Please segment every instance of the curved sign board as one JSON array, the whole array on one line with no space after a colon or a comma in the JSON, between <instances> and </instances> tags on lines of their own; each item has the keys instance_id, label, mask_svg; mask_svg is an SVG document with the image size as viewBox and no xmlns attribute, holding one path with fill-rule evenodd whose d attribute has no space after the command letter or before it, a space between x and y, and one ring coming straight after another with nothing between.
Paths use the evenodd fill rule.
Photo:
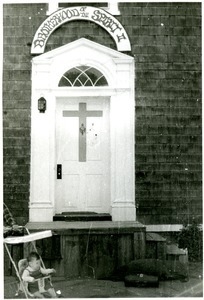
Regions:
<instances>
[{"instance_id":1,"label":"curved sign board","mask_svg":"<svg viewBox=\"0 0 204 300\"><path fill-rule=\"evenodd\" d=\"M34 54L39 54L44 53L45 47L48 39L53 32L64 23L76 20L82 20L91 21L97 24L105 29L114 39L117 46L117 51L130 51L131 49L130 42L127 34L125 30L119 21L114 17L108 13L104 10L99 8L88 6L78 6L76 7L72 7L60 9L55 12L46 19L39 27L34 37L32 44L31 53Z\"/></svg>"}]
</instances>

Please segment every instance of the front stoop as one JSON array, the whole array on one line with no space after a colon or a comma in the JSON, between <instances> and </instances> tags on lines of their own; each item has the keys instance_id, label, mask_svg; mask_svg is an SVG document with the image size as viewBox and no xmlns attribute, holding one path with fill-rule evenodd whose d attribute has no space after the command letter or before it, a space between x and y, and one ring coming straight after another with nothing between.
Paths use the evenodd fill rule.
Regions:
<instances>
[{"instance_id":1,"label":"front stoop","mask_svg":"<svg viewBox=\"0 0 204 300\"><path fill-rule=\"evenodd\" d=\"M43 240L36 243L39 248L42 249L42 257L48 266L54 268L59 276L64 276L68 278L75 278L79 277L84 278L88 276L96 279L108 277L115 270L119 267L128 263L133 260L143 258L145 257L145 233L146 227L139 222L93 221L66 221L43 222L28 223L26 226L31 232L46 230L52 230L53 235L50 239L49 243ZM58 258L53 259L53 256L56 255L56 245L60 246L57 252ZM49 253L52 259L45 261Z\"/></svg>"},{"instance_id":2,"label":"front stoop","mask_svg":"<svg viewBox=\"0 0 204 300\"><path fill-rule=\"evenodd\" d=\"M51 267L56 269L58 276L63 276L71 278L81 277L83 278L87 276L97 278L108 277L115 270L119 267L125 265L134 260L149 258L173 260L179 260L185 263L188 259L186 251L179 249L177 245L168 244L167 240L159 234L151 232L146 232L146 227L138 222L124 222L102 221L83 221L79 222L67 221L56 221L52 222L31 222L25 226L32 232L37 232L45 230L52 230L53 236L49 238L35 242L38 248L39 248L47 267ZM24 247L24 258L32 249L28 247Z\"/></svg>"}]
</instances>

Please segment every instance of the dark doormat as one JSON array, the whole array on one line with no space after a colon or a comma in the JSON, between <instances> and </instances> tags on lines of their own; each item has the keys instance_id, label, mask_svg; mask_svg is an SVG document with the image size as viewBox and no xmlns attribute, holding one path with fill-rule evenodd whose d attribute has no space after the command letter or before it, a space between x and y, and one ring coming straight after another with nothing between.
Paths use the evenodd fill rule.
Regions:
<instances>
[{"instance_id":1,"label":"dark doormat","mask_svg":"<svg viewBox=\"0 0 204 300\"><path fill-rule=\"evenodd\" d=\"M53 221L65 221L69 222L80 221L86 221L84 222L91 221L111 221L112 219L111 215L107 213L103 213L87 212L62 212L61 214L57 214L53 217Z\"/></svg>"}]
</instances>

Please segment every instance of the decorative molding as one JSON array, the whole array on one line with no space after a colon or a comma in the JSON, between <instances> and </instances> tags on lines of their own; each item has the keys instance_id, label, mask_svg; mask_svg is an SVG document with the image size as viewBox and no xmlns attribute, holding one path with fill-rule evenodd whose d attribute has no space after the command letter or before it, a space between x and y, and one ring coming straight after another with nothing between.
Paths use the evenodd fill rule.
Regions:
<instances>
[{"instance_id":1,"label":"decorative molding","mask_svg":"<svg viewBox=\"0 0 204 300\"><path fill-rule=\"evenodd\" d=\"M40 54L44 53L45 47L48 40L51 34L59 27L63 24L71 21L78 20L84 20L93 22L102 27L110 34L115 41L118 51L130 51L131 49L129 38L124 28L118 20L110 14L104 10L99 8L88 6L78 6L74 7L60 9L55 12L46 19L39 27L34 36L31 49L31 54Z\"/></svg>"}]
</instances>

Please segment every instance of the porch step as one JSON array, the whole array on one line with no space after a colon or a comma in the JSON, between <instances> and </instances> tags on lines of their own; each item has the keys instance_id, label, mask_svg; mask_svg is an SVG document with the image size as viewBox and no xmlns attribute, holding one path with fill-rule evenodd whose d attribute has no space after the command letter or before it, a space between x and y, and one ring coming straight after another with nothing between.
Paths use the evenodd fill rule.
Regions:
<instances>
[{"instance_id":1,"label":"porch step","mask_svg":"<svg viewBox=\"0 0 204 300\"><path fill-rule=\"evenodd\" d=\"M72 222L79 221L83 222L92 221L112 221L112 218L110 214L106 213L85 212L84 212L62 212L61 214L57 214L53 217L53 221L63 221Z\"/></svg>"},{"instance_id":2,"label":"porch step","mask_svg":"<svg viewBox=\"0 0 204 300\"><path fill-rule=\"evenodd\" d=\"M146 258L167 259L166 258L166 238L164 238L160 235L156 233L152 232L147 232L146 235Z\"/></svg>"},{"instance_id":3,"label":"porch step","mask_svg":"<svg viewBox=\"0 0 204 300\"><path fill-rule=\"evenodd\" d=\"M186 263L188 260L188 253L187 249L180 249L177 244L167 240L167 238L162 237L160 234L152 232L146 232L146 258L166 259L169 260L179 260L182 262Z\"/></svg>"}]
</instances>

